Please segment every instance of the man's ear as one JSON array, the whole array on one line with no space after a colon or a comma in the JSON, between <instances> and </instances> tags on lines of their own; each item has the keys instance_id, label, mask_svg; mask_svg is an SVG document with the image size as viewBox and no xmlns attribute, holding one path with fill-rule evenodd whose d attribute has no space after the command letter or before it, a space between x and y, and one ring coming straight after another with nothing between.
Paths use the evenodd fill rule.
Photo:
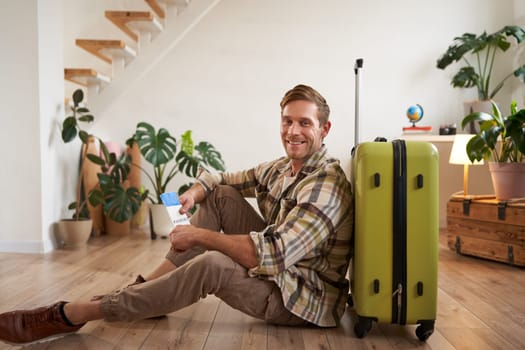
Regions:
<instances>
[{"instance_id":1,"label":"man's ear","mask_svg":"<svg viewBox=\"0 0 525 350\"><path fill-rule=\"evenodd\" d=\"M326 121L321 127L321 135L323 139L327 136L329 132L331 127L331 123L330 121Z\"/></svg>"}]
</instances>

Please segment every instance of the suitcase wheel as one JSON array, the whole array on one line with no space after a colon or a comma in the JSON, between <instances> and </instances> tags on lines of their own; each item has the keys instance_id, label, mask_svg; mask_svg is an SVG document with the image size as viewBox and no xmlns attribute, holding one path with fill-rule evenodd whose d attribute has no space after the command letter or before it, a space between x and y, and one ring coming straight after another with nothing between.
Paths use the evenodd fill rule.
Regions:
<instances>
[{"instance_id":1,"label":"suitcase wheel","mask_svg":"<svg viewBox=\"0 0 525 350\"><path fill-rule=\"evenodd\" d=\"M434 321L423 321L416 329L415 334L416 332L416 335L420 341L426 341L432 334L434 330Z\"/></svg>"},{"instance_id":2,"label":"suitcase wheel","mask_svg":"<svg viewBox=\"0 0 525 350\"><path fill-rule=\"evenodd\" d=\"M359 316L358 320L354 326L354 331L355 335L359 338L362 338L366 336L370 330L372 326L372 319L364 317Z\"/></svg>"}]
</instances>

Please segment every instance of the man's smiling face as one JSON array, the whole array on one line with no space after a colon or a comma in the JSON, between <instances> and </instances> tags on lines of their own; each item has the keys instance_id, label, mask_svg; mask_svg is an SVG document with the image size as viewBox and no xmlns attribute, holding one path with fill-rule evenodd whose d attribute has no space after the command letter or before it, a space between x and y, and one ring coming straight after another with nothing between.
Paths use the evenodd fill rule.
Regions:
<instances>
[{"instance_id":1,"label":"man's smiling face","mask_svg":"<svg viewBox=\"0 0 525 350\"><path fill-rule=\"evenodd\" d=\"M319 150L322 145L323 139L327 135L330 128L330 121L321 126L317 116L318 108L315 103L304 100L296 100L288 103L282 110L281 123L281 138L286 152L289 158L292 159L293 172L299 171L305 161L313 154Z\"/></svg>"}]
</instances>

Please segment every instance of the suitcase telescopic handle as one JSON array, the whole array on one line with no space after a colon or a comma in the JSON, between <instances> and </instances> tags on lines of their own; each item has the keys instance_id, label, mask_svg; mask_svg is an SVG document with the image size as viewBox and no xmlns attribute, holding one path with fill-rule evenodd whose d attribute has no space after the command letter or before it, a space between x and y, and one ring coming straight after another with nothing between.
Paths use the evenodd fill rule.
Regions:
<instances>
[{"instance_id":1,"label":"suitcase telescopic handle","mask_svg":"<svg viewBox=\"0 0 525 350\"><path fill-rule=\"evenodd\" d=\"M354 141L354 147L359 143L359 107L359 101L360 95L359 97L360 83L360 71L363 66L363 58L358 58L355 62L354 68L355 76L355 117L354 134L355 132Z\"/></svg>"}]
</instances>

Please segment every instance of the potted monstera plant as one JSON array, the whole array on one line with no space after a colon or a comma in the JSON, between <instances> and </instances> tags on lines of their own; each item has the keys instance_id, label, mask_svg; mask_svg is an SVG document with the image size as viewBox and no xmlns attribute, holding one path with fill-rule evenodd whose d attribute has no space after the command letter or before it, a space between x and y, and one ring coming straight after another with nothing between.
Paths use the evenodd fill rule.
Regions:
<instances>
[{"instance_id":1,"label":"potted monstera plant","mask_svg":"<svg viewBox=\"0 0 525 350\"><path fill-rule=\"evenodd\" d=\"M466 147L467 153L471 161L483 159L488 162L497 199L504 200L515 198L525 198L525 109L518 110L516 102L513 101L510 106L510 114L504 118L496 103L492 102L492 113L476 112L466 116L461 123L464 129L470 122L478 122L480 131L469 141Z\"/></svg>"},{"instance_id":2,"label":"potted monstera plant","mask_svg":"<svg viewBox=\"0 0 525 350\"><path fill-rule=\"evenodd\" d=\"M509 25L491 34L484 32L479 35L467 33L455 38L453 43L437 61L438 69L444 69L455 62L462 61L463 65L452 78L451 86L461 88L467 88L476 87L478 95L478 100L465 103L465 115L475 112L491 112L491 102L509 79L514 77L525 84L525 64L509 68L504 67L506 75L500 81L494 81L493 73L501 54L509 49L514 41L518 44L522 43L525 38L525 30L519 26ZM469 126L471 133L478 132L472 122Z\"/></svg>"},{"instance_id":3,"label":"potted monstera plant","mask_svg":"<svg viewBox=\"0 0 525 350\"><path fill-rule=\"evenodd\" d=\"M133 135L127 142L128 146L136 142L144 159L150 164L151 168L139 167L148 179L152 189L148 198L151 202L150 211L150 224L151 236L154 240L158 234L165 236L171 231L172 225L160 198L161 194L167 191L168 186L177 174L185 174L190 180L178 188L177 192L182 193L192 185L192 179L196 177L199 167L223 171L225 167L221 155L212 144L202 141L195 145L189 130L182 134L179 142L166 128L159 128L158 132L151 124L144 122L139 122Z\"/></svg>"},{"instance_id":4,"label":"potted monstera plant","mask_svg":"<svg viewBox=\"0 0 525 350\"><path fill-rule=\"evenodd\" d=\"M98 181L98 185L89 192L88 197L90 203L94 206L102 205L105 220L105 229L106 233L115 234L127 234L130 230L130 220L138 211L142 202L148 195L148 191L141 191L137 188L129 185L128 176L130 172L131 162L130 156L124 153L119 156L112 152L110 153L105 143L99 140L101 152L101 157L91 153L87 155L88 159L101 167L101 172L97 173Z\"/></svg>"},{"instance_id":5,"label":"potted monstera plant","mask_svg":"<svg viewBox=\"0 0 525 350\"><path fill-rule=\"evenodd\" d=\"M77 248L85 245L90 236L92 229L92 221L89 216L86 199L81 191L83 179L83 168L86 161L86 148L91 136L88 132L83 129L82 125L93 122L94 117L83 103L84 95L82 89L76 89L72 95L71 105L68 106L71 114L66 117L62 123L61 137L64 143L70 143L78 138L82 142L81 161L81 166L77 180L75 200L68 205L68 210L75 210L71 219L63 219L58 222L58 235L67 248Z\"/></svg>"}]
</instances>

